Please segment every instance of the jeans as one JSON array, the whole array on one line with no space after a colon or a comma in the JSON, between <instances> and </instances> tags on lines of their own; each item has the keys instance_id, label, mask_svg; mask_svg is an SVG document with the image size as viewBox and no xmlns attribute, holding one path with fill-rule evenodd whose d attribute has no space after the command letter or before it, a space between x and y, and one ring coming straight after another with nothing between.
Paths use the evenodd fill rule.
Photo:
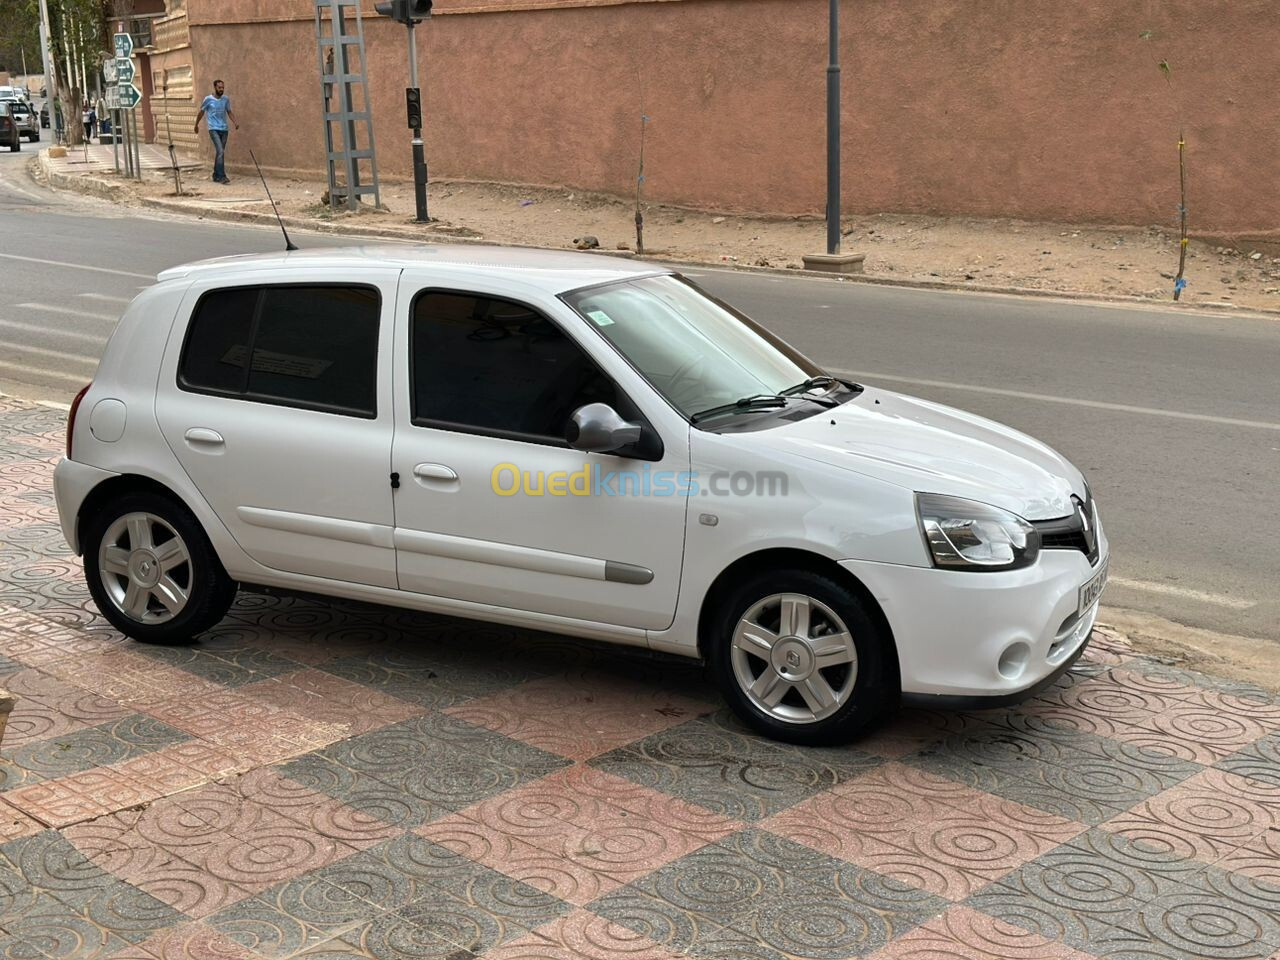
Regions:
<instances>
[{"instance_id":1,"label":"jeans","mask_svg":"<svg viewBox=\"0 0 1280 960\"><path fill-rule=\"evenodd\" d=\"M229 131L209 129L209 133L215 152L213 175L213 181L220 181L226 178L224 163L225 149Z\"/></svg>"}]
</instances>

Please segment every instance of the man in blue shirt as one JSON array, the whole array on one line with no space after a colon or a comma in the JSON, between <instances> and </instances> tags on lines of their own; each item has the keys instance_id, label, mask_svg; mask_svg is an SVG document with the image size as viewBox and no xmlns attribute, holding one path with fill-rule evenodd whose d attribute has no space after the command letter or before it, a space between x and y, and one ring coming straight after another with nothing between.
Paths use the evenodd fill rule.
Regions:
<instances>
[{"instance_id":1,"label":"man in blue shirt","mask_svg":"<svg viewBox=\"0 0 1280 960\"><path fill-rule=\"evenodd\" d=\"M204 98L195 122L194 130L198 134L201 118L207 115L207 126L215 151L213 178L215 182L226 184L231 183L225 173L224 164L225 150L229 132L227 124L229 119L238 131L238 124L231 109L230 101L224 92L224 83L220 79L213 82L214 93Z\"/></svg>"}]
</instances>

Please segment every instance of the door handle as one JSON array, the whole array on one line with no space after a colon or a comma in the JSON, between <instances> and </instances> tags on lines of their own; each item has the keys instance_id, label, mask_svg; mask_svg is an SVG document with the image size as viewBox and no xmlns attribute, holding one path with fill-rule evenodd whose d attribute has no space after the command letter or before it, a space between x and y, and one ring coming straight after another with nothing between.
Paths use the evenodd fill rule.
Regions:
<instances>
[{"instance_id":1,"label":"door handle","mask_svg":"<svg viewBox=\"0 0 1280 960\"><path fill-rule=\"evenodd\" d=\"M420 463L414 467L414 477L423 480L457 481L458 476L454 470L442 464L432 463Z\"/></svg>"},{"instance_id":2,"label":"door handle","mask_svg":"<svg viewBox=\"0 0 1280 960\"><path fill-rule=\"evenodd\" d=\"M225 443L223 437L217 432L211 429L199 427L188 429L184 435L185 439L191 444L211 446L221 446Z\"/></svg>"}]
</instances>

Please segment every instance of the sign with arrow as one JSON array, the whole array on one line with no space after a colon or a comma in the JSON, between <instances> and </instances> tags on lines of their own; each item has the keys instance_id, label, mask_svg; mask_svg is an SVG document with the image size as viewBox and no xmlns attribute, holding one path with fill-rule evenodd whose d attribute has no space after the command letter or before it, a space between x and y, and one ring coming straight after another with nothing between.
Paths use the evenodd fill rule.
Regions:
<instances>
[{"instance_id":1,"label":"sign with arrow","mask_svg":"<svg viewBox=\"0 0 1280 960\"><path fill-rule=\"evenodd\" d=\"M132 36L124 32L114 33L114 43L116 58L118 59L131 57L134 47Z\"/></svg>"},{"instance_id":2,"label":"sign with arrow","mask_svg":"<svg viewBox=\"0 0 1280 960\"><path fill-rule=\"evenodd\" d=\"M115 60L105 60L102 65L105 82L109 85L115 85L117 82L117 69Z\"/></svg>"},{"instance_id":3,"label":"sign with arrow","mask_svg":"<svg viewBox=\"0 0 1280 960\"><path fill-rule=\"evenodd\" d=\"M141 91L133 84L123 84L106 89L106 99L108 108L114 110L133 110L142 99Z\"/></svg>"},{"instance_id":4,"label":"sign with arrow","mask_svg":"<svg viewBox=\"0 0 1280 960\"><path fill-rule=\"evenodd\" d=\"M115 61L115 71L118 83L128 83L132 82L136 74L135 67L132 60L128 58L117 58Z\"/></svg>"}]
</instances>

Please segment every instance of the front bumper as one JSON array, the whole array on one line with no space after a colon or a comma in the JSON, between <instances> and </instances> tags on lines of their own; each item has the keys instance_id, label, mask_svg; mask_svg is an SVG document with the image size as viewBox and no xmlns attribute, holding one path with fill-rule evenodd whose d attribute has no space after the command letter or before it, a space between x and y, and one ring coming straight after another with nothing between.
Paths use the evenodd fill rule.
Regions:
<instances>
[{"instance_id":1,"label":"front bumper","mask_svg":"<svg viewBox=\"0 0 1280 960\"><path fill-rule=\"evenodd\" d=\"M1098 562L1092 565L1081 551L1045 549L1032 567L1000 573L978 573L845 560L841 564L870 590L882 607L897 644L903 697L909 703L931 702L938 705L997 706L1029 697L1053 682L1079 657L1088 641L1098 610L1098 601L1077 617L1079 590L1108 560L1109 546L1101 531Z\"/></svg>"}]
</instances>

